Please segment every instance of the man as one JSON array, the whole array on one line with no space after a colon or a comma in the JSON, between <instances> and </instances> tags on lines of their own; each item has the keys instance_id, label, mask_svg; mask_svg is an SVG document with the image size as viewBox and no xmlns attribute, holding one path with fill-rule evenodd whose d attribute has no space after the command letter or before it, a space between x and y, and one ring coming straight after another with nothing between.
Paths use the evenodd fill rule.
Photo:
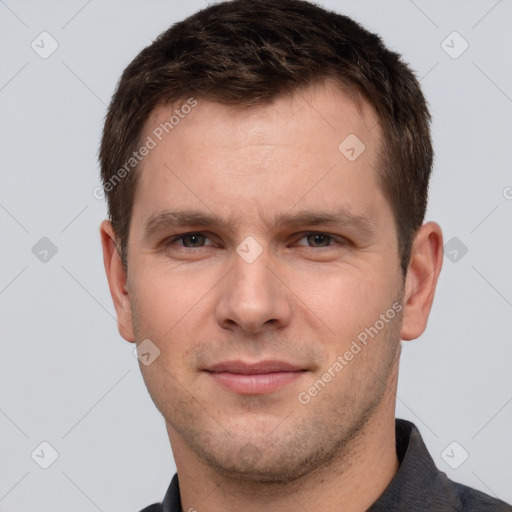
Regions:
<instances>
[{"instance_id":1,"label":"man","mask_svg":"<svg viewBox=\"0 0 512 512\"><path fill-rule=\"evenodd\" d=\"M423 224L432 159L428 107L412 71L374 35L348 18L301 0L237 0L208 7L170 28L135 58L122 75L108 112L100 152L103 181L111 217L101 225L104 262L122 337L137 344L142 374L154 402L164 417L177 469L163 503L148 507L145 512L290 511L511 511L512 506L450 480L436 468L414 424L394 417L401 340L415 340L425 329L443 259L442 229L433 221Z\"/></svg>"}]
</instances>

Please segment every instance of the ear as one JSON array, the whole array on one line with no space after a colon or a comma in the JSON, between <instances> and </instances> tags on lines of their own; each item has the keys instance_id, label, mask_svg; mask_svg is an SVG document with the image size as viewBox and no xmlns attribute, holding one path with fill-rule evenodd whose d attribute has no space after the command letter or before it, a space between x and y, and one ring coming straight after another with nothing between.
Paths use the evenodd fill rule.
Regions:
<instances>
[{"instance_id":1,"label":"ear","mask_svg":"<svg viewBox=\"0 0 512 512\"><path fill-rule=\"evenodd\" d=\"M436 287L443 260L443 238L440 226L434 222L428 222L419 229L414 239L405 285L404 310L401 334L401 340L412 340L418 338L425 330L433 301Z\"/></svg>"},{"instance_id":2,"label":"ear","mask_svg":"<svg viewBox=\"0 0 512 512\"><path fill-rule=\"evenodd\" d=\"M121 258L117 248L116 238L111 223L105 219L100 226L100 232L103 254L104 264L110 291L116 312L119 332L126 341L135 342L134 332L131 311L130 299L127 288L127 277L123 267Z\"/></svg>"}]
</instances>

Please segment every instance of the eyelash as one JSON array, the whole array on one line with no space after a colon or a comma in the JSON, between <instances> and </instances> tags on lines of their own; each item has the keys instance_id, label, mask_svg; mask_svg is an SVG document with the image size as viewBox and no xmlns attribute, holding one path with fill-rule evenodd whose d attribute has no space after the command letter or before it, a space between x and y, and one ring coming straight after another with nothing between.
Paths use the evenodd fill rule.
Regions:
<instances>
[{"instance_id":1,"label":"eyelash","mask_svg":"<svg viewBox=\"0 0 512 512\"><path fill-rule=\"evenodd\" d=\"M297 240L301 240L310 236L317 235L321 236L328 237L330 242L346 245L349 241L342 237L329 234L329 233L314 231L306 232ZM190 232L175 236L165 241L164 242L164 247L168 247L180 240L183 240L184 238L196 235L203 236L209 239L205 233L199 232ZM335 246L332 243L327 246L314 247L307 245L301 245L302 247L306 247L310 249L327 249ZM188 250L199 249L209 246L191 247L187 247L181 245L178 249Z\"/></svg>"}]
</instances>

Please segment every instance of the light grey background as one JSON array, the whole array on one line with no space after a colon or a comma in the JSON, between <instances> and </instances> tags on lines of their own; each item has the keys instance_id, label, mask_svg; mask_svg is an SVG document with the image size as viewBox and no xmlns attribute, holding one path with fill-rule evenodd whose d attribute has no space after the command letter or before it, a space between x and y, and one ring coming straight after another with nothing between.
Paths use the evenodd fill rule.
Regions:
<instances>
[{"instance_id":1,"label":"light grey background","mask_svg":"<svg viewBox=\"0 0 512 512\"><path fill-rule=\"evenodd\" d=\"M106 106L123 69L143 47L171 24L207 5L204 0L172 1L46 1L0 0L0 145L1 149L0 218L1 225L0 322L0 510L4 512L135 511L162 498L175 469L163 422L144 387L132 347L119 336L102 263L98 226L106 214L105 203L92 195L100 182L96 155ZM512 209L512 73L509 59L512 52L512 1L330 1L320 3L351 16L382 36L389 47L402 53L417 73L431 107L436 158L427 220L437 220L443 228L446 242L456 236L457 262L450 261L447 251L428 328L421 339L404 344L397 400L397 415L417 424L437 465L452 478L512 503L512 374L511 370L512 256L511 231ZM58 252L43 263L31 251L42 237L50 238ZM58 42L58 49L45 60L31 48L32 41L48 50L51 40L40 41L45 30ZM31 459L50 462L50 449L38 446L46 440L60 455L47 470ZM470 456L456 470L445 461L460 462L464 449ZM449 459L440 454L455 440L458 444ZM470 45L458 58L450 57L463 49L464 42L455 31Z\"/></svg>"}]
</instances>

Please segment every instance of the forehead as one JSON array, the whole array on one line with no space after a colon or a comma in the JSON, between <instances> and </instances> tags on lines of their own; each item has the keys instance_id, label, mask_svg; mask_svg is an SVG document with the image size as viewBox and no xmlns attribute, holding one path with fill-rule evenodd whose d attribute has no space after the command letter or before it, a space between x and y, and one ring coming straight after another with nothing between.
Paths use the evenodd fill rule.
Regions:
<instances>
[{"instance_id":1,"label":"forehead","mask_svg":"<svg viewBox=\"0 0 512 512\"><path fill-rule=\"evenodd\" d=\"M229 139L234 142L240 141L245 145L249 142L274 144L298 133L330 131L336 140L344 137L349 129L356 132L369 143L368 136L380 136L379 118L373 107L360 95L351 88L340 85L330 80L325 80L308 87L300 87L293 92L279 95L267 102L249 105L239 104L230 104L194 97L183 98L170 105L160 104L153 110L145 124L142 136L154 136L159 143L161 138L182 140L181 135L203 137L202 144L207 146L211 142L220 141L224 142ZM199 107L188 108L188 104L193 103ZM193 127L195 134L190 131Z\"/></svg>"},{"instance_id":2,"label":"forehead","mask_svg":"<svg viewBox=\"0 0 512 512\"><path fill-rule=\"evenodd\" d=\"M148 217L166 209L183 207L214 211L216 215L233 217L241 212L253 212L261 219L270 211L287 210L321 201L327 206L349 207L356 214L367 215L378 206L373 196L378 193L375 176L380 139L380 128L376 113L365 100L354 101L354 97L334 84L323 83L278 97L268 103L247 107L193 98L198 103L192 108L180 108L186 100L172 106L158 106L146 123L141 140L153 139L155 146L142 161L134 205L134 216Z\"/></svg>"}]
</instances>

